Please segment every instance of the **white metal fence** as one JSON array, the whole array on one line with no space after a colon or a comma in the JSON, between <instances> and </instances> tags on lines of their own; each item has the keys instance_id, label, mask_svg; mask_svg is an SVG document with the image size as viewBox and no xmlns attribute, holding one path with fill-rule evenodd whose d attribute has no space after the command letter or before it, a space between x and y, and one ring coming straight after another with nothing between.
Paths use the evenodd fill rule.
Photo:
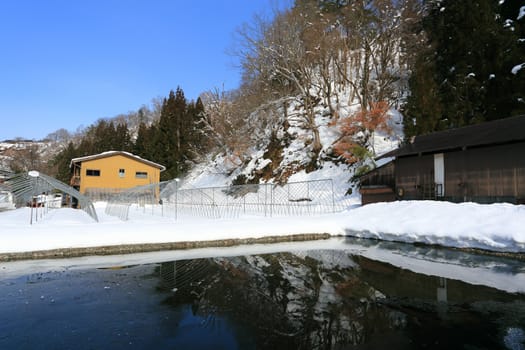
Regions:
<instances>
[{"instance_id":1,"label":"white metal fence","mask_svg":"<svg viewBox=\"0 0 525 350\"><path fill-rule=\"evenodd\" d=\"M268 217L283 216L316 215L334 212L346 209L344 203L335 200L333 184L331 179L288 183L283 185L271 184L240 185L236 186L182 189L178 187L178 182L173 181L133 188L114 196L110 199L106 208L106 213L127 220L131 211L135 214L155 215L177 219L184 217L233 218L244 216L261 216Z\"/></svg>"},{"instance_id":2,"label":"white metal fence","mask_svg":"<svg viewBox=\"0 0 525 350\"><path fill-rule=\"evenodd\" d=\"M62 205L63 196L68 196L71 200L74 199L78 207L84 211L93 218L93 220L98 221L96 211L90 199L83 195L73 188L51 177L37 171L28 171L30 172L19 173L14 175L7 180L4 185L7 190L12 194L18 207L25 206L29 206L31 209L30 224L40 219L52 209L60 208Z\"/></svg>"}]
</instances>

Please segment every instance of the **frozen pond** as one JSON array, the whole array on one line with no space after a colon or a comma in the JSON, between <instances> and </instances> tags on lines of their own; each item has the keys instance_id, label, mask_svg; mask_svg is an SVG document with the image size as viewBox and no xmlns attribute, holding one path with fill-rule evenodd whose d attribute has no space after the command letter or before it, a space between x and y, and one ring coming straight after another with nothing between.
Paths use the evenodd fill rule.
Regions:
<instances>
[{"instance_id":1,"label":"frozen pond","mask_svg":"<svg viewBox=\"0 0 525 350\"><path fill-rule=\"evenodd\" d=\"M0 263L0 349L328 349L421 349L525 349L525 265L520 261L461 253L457 251L416 247L411 245L340 238L323 241L192 250L104 257Z\"/></svg>"}]
</instances>

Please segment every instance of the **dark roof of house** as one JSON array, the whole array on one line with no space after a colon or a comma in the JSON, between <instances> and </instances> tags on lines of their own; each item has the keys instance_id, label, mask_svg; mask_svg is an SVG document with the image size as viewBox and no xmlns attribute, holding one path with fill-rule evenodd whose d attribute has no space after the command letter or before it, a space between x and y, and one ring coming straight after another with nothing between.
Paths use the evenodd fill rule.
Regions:
<instances>
[{"instance_id":1,"label":"dark roof of house","mask_svg":"<svg viewBox=\"0 0 525 350\"><path fill-rule=\"evenodd\" d=\"M73 158L70 163L71 168L74 164L81 163L87 161L98 159L115 156L119 155L133 159L137 161L159 169L161 172L165 170L165 166L158 164L135 155L128 152L120 151L108 151L102 153L83 157Z\"/></svg>"},{"instance_id":2,"label":"dark roof of house","mask_svg":"<svg viewBox=\"0 0 525 350\"><path fill-rule=\"evenodd\" d=\"M511 117L474 125L417 136L412 140L399 148L382 155L377 159L389 157L398 157L418 154L431 153L476 147L516 142L525 140L525 115L520 116Z\"/></svg>"}]
</instances>

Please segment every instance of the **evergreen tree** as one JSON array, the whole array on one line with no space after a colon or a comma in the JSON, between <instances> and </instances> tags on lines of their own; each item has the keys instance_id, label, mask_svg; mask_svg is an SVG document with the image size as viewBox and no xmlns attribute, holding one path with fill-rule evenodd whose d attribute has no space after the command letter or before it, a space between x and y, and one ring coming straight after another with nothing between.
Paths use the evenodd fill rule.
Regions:
<instances>
[{"instance_id":1,"label":"evergreen tree","mask_svg":"<svg viewBox=\"0 0 525 350\"><path fill-rule=\"evenodd\" d=\"M435 68L433 60L421 54L415 64L409 83L414 93L408 96L405 110L403 111L404 121L404 130L406 139L416 135L428 133L430 131L435 131L444 129L447 125L442 119L441 105L439 92L439 88L435 81ZM425 93L417 93L423 91Z\"/></svg>"},{"instance_id":2,"label":"evergreen tree","mask_svg":"<svg viewBox=\"0 0 525 350\"><path fill-rule=\"evenodd\" d=\"M444 0L430 2L428 13L423 22L423 27L428 38L426 49L419 51L410 82L411 95L407 100L405 115L405 130L407 136L477 123L484 121L508 117L525 112L524 96L524 72L512 73L512 68L524 58L523 46L513 30L509 30L507 20L499 13L506 9L493 0L468 0L462 1Z\"/></svg>"},{"instance_id":3,"label":"evergreen tree","mask_svg":"<svg viewBox=\"0 0 525 350\"><path fill-rule=\"evenodd\" d=\"M79 149L76 148L73 142L69 142L66 148L56 155L51 162L56 171L55 177L59 180L67 184L69 183L71 177L70 168L70 164L72 159L80 156L79 153Z\"/></svg>"},{"instance_id":4,"label":"evergreen tree","mask_svg":"<svg viewBox=\"0 0 525 350\"><path fill-rule=\"evenodd\" d=\"M170 91L168 97L163 100L158 121L148 126L143 111L138 113L140 122L135 142L132 141L126 122L115 123L111 120L101 119L87 129L77 146L72 143L55 157L54 164L56 165L59 178L65 181L69 181L69 164L72 158L96 154L112 150L127 151L165 166L166 170L161 175L161 180L167 180L179 177L188 169L192 162L207 151L205 135L198 122L204 117L204 106L200 98L195 102L187 102L182 89L178 87L175 91Z\"/></svg>"},{"instance_id":5,"label":"evergreen tree","mask_svg":"<svg viewBox=\"0 0 525 350\"><path fill-rule=\"evenodd\" d=\"M481 28L487 25L487 19L494 23L494 12L487 3L492 0L466 0L461 2L455 1L445 1L440 4L436 2L427 18L428 31L430 39L434 44L437 75L437 83L440 87L443 117L447 120L449 127L458 127L484 120L483 101L487 90L482 88L484 79L488 78L488 74L483 73L480 64L487 52L483 40L471 40L491 32Z\"/></svg>"},{"instance_id":6,"label":"evergreen tree","mask_svg":"<svg viewBox=\"0 0 525 350\"><path fill-rule=\"evenodd\" d=\"M184 136L185 135L183 146L184 164L182 168L187 171L188 163L200 157L204 151L205 147L204 135L199 128L200 126L200 120L204 114L204 108L201 100L199 98L196 103L192 101L188 103L185 118Z\"/></svg>"},{"instance_id":7,"label":"evergreen tree","mask_svg":"<svg viewBox=\"0 0 525 350\"><path fill-rule=\"evenodd\" d=\"M491 82L490 89L488 94L492 106L490 119L494 119L499 115L518 115L525 114L525 14L521 13L524 3L517 1L498 1L498 7L499 13L497 23L504 33L498 40L504 41L503 47L494 58L499 65L500 71ZM520 64L522 69L516 69Z\"/></svg>"},{"instance_id":8,"label":"evergreen tree","mask_svg":"<svg viewBox=\"0 0 525 350\"><path fill-rule=\"evenodd\" d=\"M147 159L151 159L150 154L148 151L151 144L150 142L152 133L151 134L152 128L148 128L144 122L140 122L137 133L137 137L133 146L133 153L139 156Z\"/></svg>"},{"instance_id":9,"label":"evergreen tree","mask_svg":"<svg viewBox=\"0 0 525 350\"><path fill-rule=\"evenodd\" d=\"M123 123L121 123L116 126L114 136L111 143L112 149L120 151L131 152L132 150L132 143L130 134L127 125Z\"/></svg>"},{"instance_id":10,"label":"evergreen tree","mask_svg":"<svg viewBox=\"0 0 525 350\"><path fill-rule=\"evenodd\" d=\"M183 123L186 111L186 101L182 89L179 87L176 92L170 91L168 98L163 101L160 117L157 130L155 134L155 149L159 152L154 152L157 154L156 161L165 166L166 170L161 174L162 180L172 179L179 176L180 172L180 165L183 160L181 145L184 139Z\"/></svg>"},{"instance_id":11,"label":"evergreen tree","mask_svg":"<svg viewBox=\"0 0 525 350\"><path fill-rule=\"evenodd\" d=\"M190 147L190 151L193 155L192 159L203 156L208 150L206 139L206 135L204 130L204 126L201 122L201 118L205 118L205 112L204 105L200 97L199 97L196 102L191 104L188 108L188 113L190 122L192 127L190 131L191 137Z\"/></svg>"}]
</instances>

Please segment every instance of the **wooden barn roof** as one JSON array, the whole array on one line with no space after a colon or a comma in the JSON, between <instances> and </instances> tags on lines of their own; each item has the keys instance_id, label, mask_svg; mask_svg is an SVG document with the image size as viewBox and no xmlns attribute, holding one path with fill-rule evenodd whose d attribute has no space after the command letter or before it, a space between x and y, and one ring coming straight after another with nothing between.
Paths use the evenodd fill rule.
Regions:
<instances>
[{"instance_id":1,"label":"wooden barn roof","mask_svg":"<svg viewBox=\"0 0 525 350\"><path fill-rule=\"evenodd\" d=\"M114 156L119 155L130 158L153 167L161 170L159 171L164 171L166 168L162 165L153 162L140 157L131 153L122 151L108 151L102 153L93 155L75 158L71 159L70 168L74 164L81 163L86 161L104 158L110 157Z\"/></svg>"},{"instance_id":2,"label":"wooden barn roof","mask_svg":"<svg viewBox=\"0 0 525 350\"><path fill-rule=\"evenodd\" d=\"M525 141L525 115L520 116L511 117L469 126L437 132L429 134L417 136L412 140L399 148L382 155L377 159L391 157L398 157L429 153L434 153L459 149L509 143L521 141Z\"/></svg>"}]
</instances>

